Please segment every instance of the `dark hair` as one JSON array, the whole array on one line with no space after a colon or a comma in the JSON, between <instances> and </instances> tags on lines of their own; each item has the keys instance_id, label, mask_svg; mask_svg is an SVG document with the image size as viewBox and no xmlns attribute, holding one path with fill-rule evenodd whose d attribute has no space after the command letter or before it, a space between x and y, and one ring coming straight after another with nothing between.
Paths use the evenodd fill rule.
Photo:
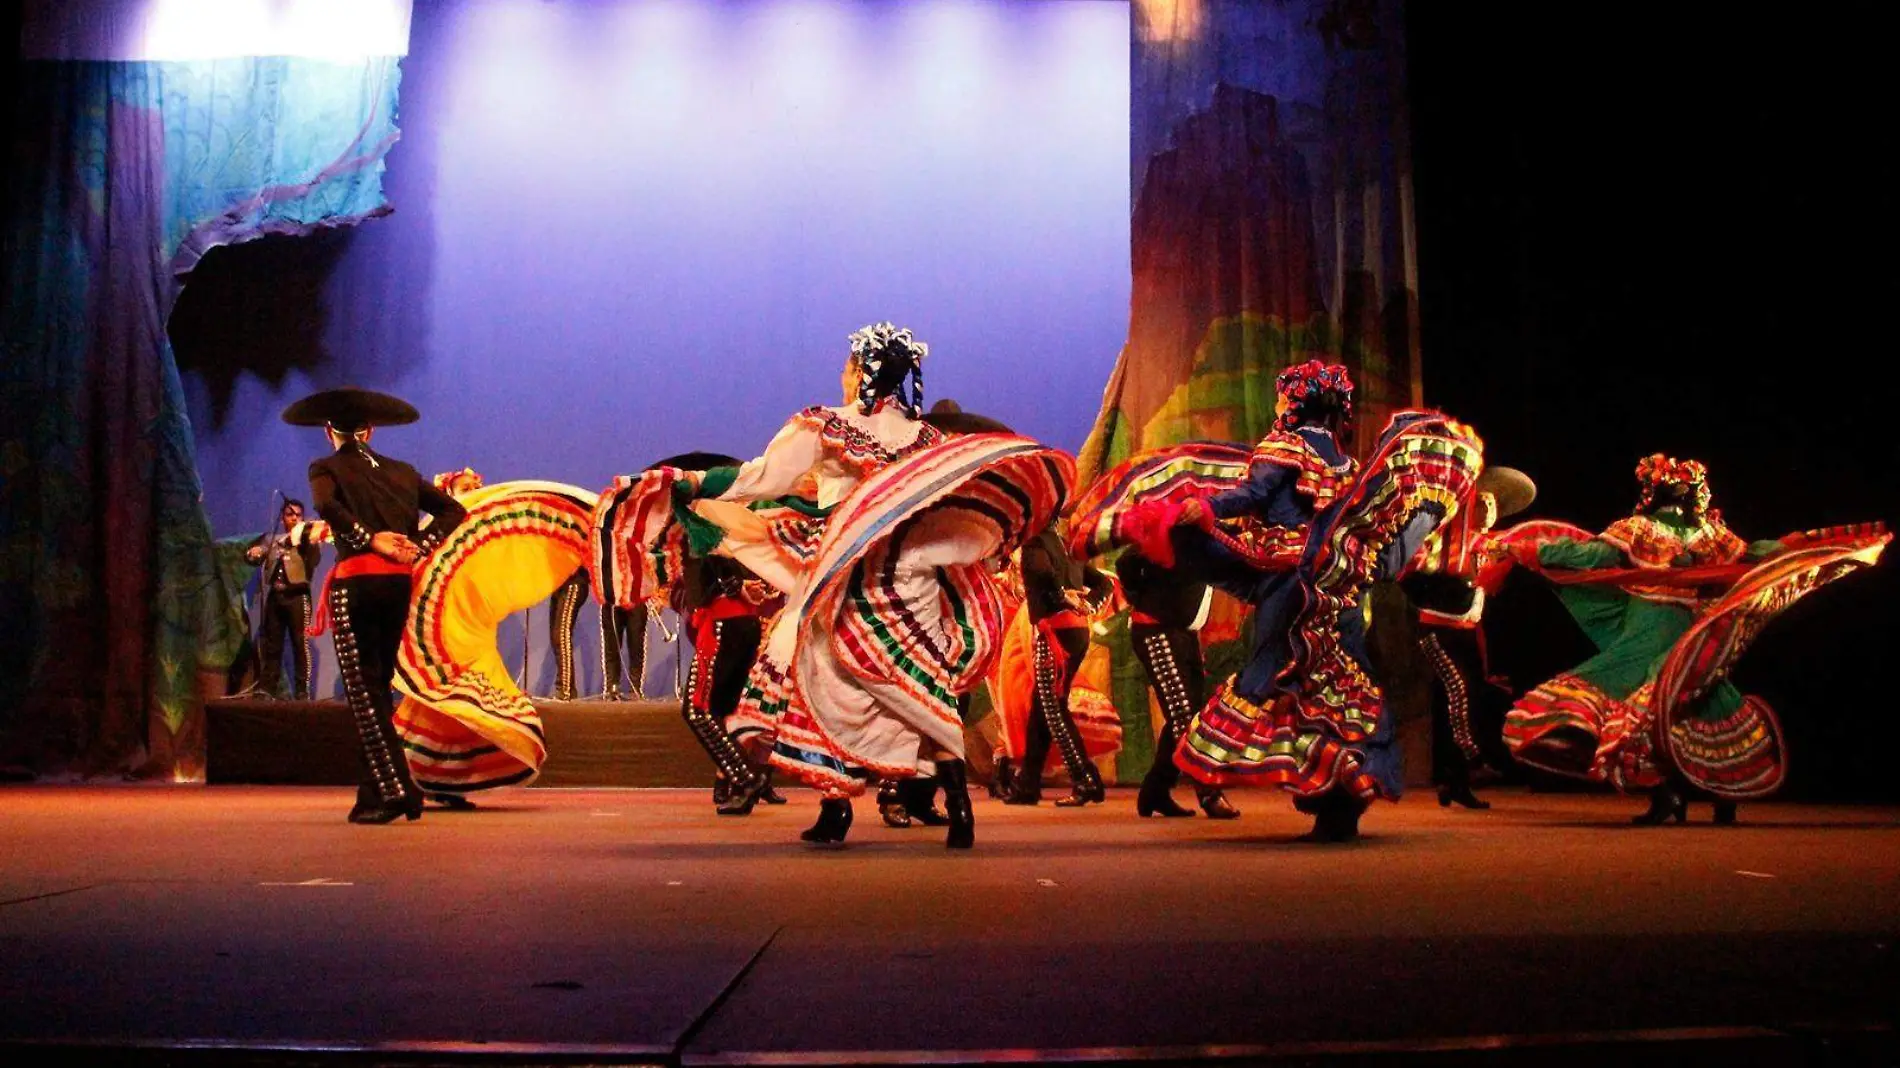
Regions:
<instances>
[{"instance_id":1,"label":"dark hair","mask_svg":"<svg viewBox=\"0 0 1900 1068\"><path fill-rule=\"evenodd\" d=\"M1340 436L1351 422L1350 400L1337 393L1326 392L1290 407L1287 414L1295 426L1311 426L1328 430L1336 436Z\"/></svg>"},{"instance_id":2,"label":"dark hair","mask_svg":"<svg viewBox=\"0 0 1900 1068\"><path fill-rule=\"evenodd\" d=\"M928 345L914 339L910 330L897 328L893 323L884 322L869 325L849 337L851 357L864 374L857 396L860 411L868 415L884 397L895 398L914 420L922 415L923 395L921 364L928 351ZM906 383L910 388L906 397Z\"/></svg>"},{"instance_id":3,"label":"dark hair","mask_svg":"<svg viewBox=\"0 0 1900 1068\"><path fill-rule=\"evenodd\" d=\"M280 514L285 509L295 507L301 512L307 513L307 508L304 502L298 499L286 497L280 510Z\"/></svg>"}]
</instances>

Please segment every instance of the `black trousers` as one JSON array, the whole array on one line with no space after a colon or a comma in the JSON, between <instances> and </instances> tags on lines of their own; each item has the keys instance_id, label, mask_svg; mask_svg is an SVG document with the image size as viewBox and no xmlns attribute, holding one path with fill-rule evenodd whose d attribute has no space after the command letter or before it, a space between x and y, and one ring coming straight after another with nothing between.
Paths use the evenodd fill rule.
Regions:
<instances>
[{"instance_id":1,"label":"black trousers","mask_svg":"<svg viewBox=\"0 0 1900 1068\"><path fill-rule=\"evenodd\" d=\"M1026 740L1018 777L1022 789L1031 793L1039 789L1044 768L1052 743L1060 751L1074 784L1084 785L1099 775L1088 759L1069 708L1068 695L1089 648L1089 631L1084 627L1055 629L1046 636L1039 630L1033 710L1026 728ZM1061 673L1055 673L1047 651L1040 646L1045 640L1059 644L1065 662Z\"/></svg>"},{"instance_id":2,"label":"black trousers","mask_svg":"<svg viewBox=\"0 0 1900 1068\"><path fill-rule=\"evenodd\" d=\"M261 634L258 652L260 661L259 688L275 694L282 685L284 644L289 642L293 665L293 695L298 699L308 699L311 686L311 651L307 631L311 621L311 597L307 586L282 590L271 588L263 597L260 626Z\"/></svg>"},{"instance_id":3,"label":"black trousers","mask_svg":"<svg viewBox=\"0 0 1900 1068\"><path fill-rule=\"evenodd\" d=\"M1432 780L1435 785L1466 785L1472 768L1486 763L1483 739L1499 737L1511 697L1485 680L1477 630L1428 626L1420 628L1419 644L1435 675L1432 691Z\"/></svg>"},{"instance_id":4,"label":"black trousers","mask_svg":"<svg viewBox=\"0 0 1900 1068\"><path fill-rule=\"evenodd\" d=\"M588 594L588 580L586 570L580 570L557 589L550 601L549 624L549 642L556 661L556 680L554 697L559 700L572 700L576 693L576 680L573 636L582 605Z\"/></svg>"},{"instance_id":5,"label":"black trousers","mask_svg":"<svg viewBox=\"0 0 1900 1068\"><path fill-rule=\"evenodd\" d=\"M409 612L410 579L403 575L370 575L334 581L330 584L329 605L334 645L346 697L357 729L364 773L358 791L359 804L404 803L418 795L393 720L392 682L403 628Z\"/></svg>"},{"instance_id":6,"label":"black trousers","mask_svg":"<svg viewBox=\"0 0 1900 1068\"><path fill-rule=\"evenodd\" d=\"M697 740L710 757L720 778L741 783L752 779L752 773L742 751L726 732L724 722L736 709L763 637L762 621L754 616L736 616L714 622L710 648L695 646L693 667L682 697L682 715ZM702 667L706 669L705 700L700 700Z\"/></svg>"},{"instance_id":7,"label":"black trousers","mask_svg":"<svg viewBox=\"0 0 1900 1068\"><path fill-rule=\"evenodd\" d=\"M646 660L646 635L649 609L643 604L630 609L602 606L600 615L604 689L609 696L620 692L620 681L624 670L629 683L628 693L643 695Z\"/></svg>"},{"instance_id":8,"label":"black trousers","mask_svg":"<svg viewBox=\"0 0 1900 1068\"><path fill-rule=\"evenodd\" d=\"M1171 789L1179 782L1180 772L1174 761L1174 753L1193 718L1207 703L1207 689L1204 659L1198 635L1187 627L1170 627L1148 623L1136 623L1131 626L1131 644L1155 693L1164 717L1163 732L1156 742L1154 757L1147 777Z\"/></svg>"}]
</instances>

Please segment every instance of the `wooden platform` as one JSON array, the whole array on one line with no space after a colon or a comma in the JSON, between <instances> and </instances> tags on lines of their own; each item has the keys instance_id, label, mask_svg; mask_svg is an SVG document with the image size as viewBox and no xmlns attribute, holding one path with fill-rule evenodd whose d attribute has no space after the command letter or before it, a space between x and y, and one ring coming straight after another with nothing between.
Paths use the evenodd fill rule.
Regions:
<instances>
[{"instance_id":1,"label":"wooden platform","mask_svg":"<svg viewBox=\"0 0 1900 1068\"><path fill-rule=\"evenodd\" d=\"M700 787L711 782L710 763L684 724L676 701L537 701L547 738L549 759L535 787ZM296 702L233 698L207 704L207 781L213 784L352 785L358 780L355 731L347 706L339 701Z\"/></svg>"},{"instance_id":2,"label":"wooden platform","mask_svg":"<svg viewBox=\"0 0 1900 1068\"><path fill-rule=\"evenodd\" d=\"M1357 846L1299 844L1308 823L1278 794L1239 791L1240 821L1137 819L1132 789L1081 810L976 800L976 849L946 851L941 830L885 828L865 801L844 849L815 850L796 839L818 808L809 790L740 820L714 816L704 790L506 790L467 813L432 810L414 824L350 826L348 788L139 786L0 788L0 1063L298 1067L395 1065L895 1066L1008 1064L1451 1065L1508 1068L1900 1064L1892 1026L1900 971L1900 810L1745 804L1739 827L1712 827L1704 804L1687 827L1632 828L1639 799L1492 791L1490 812L1439 809L1428 795L1374 809Z\"/></svg>"}]
</instances>

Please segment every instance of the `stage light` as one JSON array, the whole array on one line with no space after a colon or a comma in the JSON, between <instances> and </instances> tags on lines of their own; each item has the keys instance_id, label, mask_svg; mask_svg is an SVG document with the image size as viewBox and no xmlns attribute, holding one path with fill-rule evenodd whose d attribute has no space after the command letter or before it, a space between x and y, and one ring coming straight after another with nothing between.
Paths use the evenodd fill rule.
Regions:
<instances>
[{"instance_id":1,"label":"stage light","mask_svg":"<svg viewBox=\"0 0 1900 1068\"><path fill-rule=\"evenodd\" d=\"M411 0L35 0L22 23L21 52L27 58L138 61L189 61L252 56L295 56L341 60L407 54L411 16Z\"/></svg>"},{"instance_id":2,"label":"stage light","mask_svg":"<svg viewBox=\"0 0 1900 1068\"><path fill-rule=\"evenodd\" d=\"M1154 42L1167 42L1192 38L1198 35L1203 16L1203 0L1134 0L1137 28L1145 39Z\"/></svg>"}]
</instances>

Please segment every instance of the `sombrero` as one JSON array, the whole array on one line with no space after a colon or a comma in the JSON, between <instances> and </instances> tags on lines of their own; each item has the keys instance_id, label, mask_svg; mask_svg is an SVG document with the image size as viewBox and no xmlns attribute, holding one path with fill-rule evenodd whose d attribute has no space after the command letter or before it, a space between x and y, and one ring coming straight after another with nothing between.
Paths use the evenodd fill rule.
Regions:
<instances>
[{"instance_id":1,"label":"sombrero","mask_svg":"<svg viewBox=\"0 0 1900 1068\"><path fill-rule=\"evenodd\" d=\"M648 467L647 470L663 467L670 467L688 471L704 471L719 467L740 466L744 461L732 456L702 451L695 451L669 457L658 461Z\"/></svg>"},{"instance_id":2,"label":"sombrero","mask_svg":"<svg viewBox=\"0 0 1900 1068\"><path fill-rule=\"evenodd\" d=\"M928 413L922 417L923 421L943 432L953 434L1014 433L1009 427L994 419L973 413L963 411L954 400L944 399L937 402Z\"/></svg>"},{"instance_id":3,"label":"sombrero","mask_svg":"<svg viewBox=\"0 0 1900 1068\"><path fill-rule=\"evenodd\" d=\"M1503 466L1486 466L1476 484L1477 492L1491 494L1497 502L1498 518L1502 519L1522 512L1532 504L1536 496L1536 485L1524 472Z\"/></svg>"},{"instance_id":4,"label":"sombrero","mask_svg":"<svg viewBox=\"0 0 1900 1068\"><path fill-rule=\"evenodd\" d=\"M416 422L420 416L416 408L404 400L385 393L352 387L344 387L318 392L291 404L282 413L283 422L296 426L320 427L328 425L343 431L352 431L368 427L404 425Z\"/></svg>"}]
</instances>

